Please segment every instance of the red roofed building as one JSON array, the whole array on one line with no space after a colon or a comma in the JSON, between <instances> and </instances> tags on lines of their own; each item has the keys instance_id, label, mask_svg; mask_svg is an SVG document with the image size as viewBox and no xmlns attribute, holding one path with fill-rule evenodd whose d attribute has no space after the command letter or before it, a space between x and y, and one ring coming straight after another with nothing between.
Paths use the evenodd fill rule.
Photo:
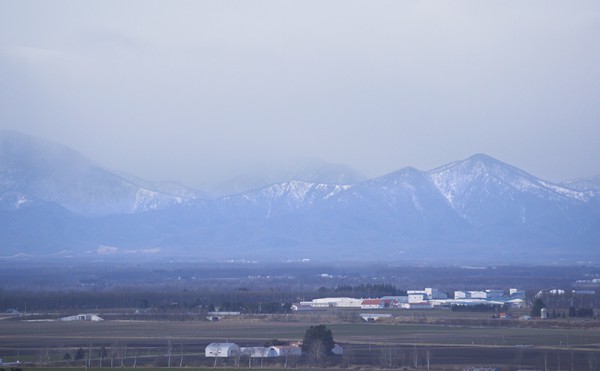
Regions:
<instances>
[{"instance_id":1,"label":"red roofed building","mask_svg":"<svg viewBox=\"0 0 600 371\"><path fill-rule=\"evenodd\" d=\"M362 301L361 305L361 309L377 309L384 308L385 306L385 301L381 299L366 299Z\"/></svg>"}]
</instances>

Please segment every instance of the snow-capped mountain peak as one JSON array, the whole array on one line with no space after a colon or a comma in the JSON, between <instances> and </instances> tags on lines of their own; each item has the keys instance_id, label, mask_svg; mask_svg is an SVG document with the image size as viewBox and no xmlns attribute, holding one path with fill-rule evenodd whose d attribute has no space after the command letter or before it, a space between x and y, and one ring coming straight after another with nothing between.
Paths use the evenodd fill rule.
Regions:
<instances>
[{"instance_id":1,"label":"snow-capped mountain peak","mask_svg":"<svg viewBox=\"0 0 600 371\"><path fill-rule=\"evenodd\" d=\"M509 198L512 193L528 193L535 196L551 200L565 199L585 202L589 196L584 193L572 190L541 180L513 166L506 164L487 155L478 154L461 161L457 161L429 171L429 175L434 183L450 204L458 208L463 207L466 201L476 194L480 197L486 194Z\"/></svg>"}]
</instances>

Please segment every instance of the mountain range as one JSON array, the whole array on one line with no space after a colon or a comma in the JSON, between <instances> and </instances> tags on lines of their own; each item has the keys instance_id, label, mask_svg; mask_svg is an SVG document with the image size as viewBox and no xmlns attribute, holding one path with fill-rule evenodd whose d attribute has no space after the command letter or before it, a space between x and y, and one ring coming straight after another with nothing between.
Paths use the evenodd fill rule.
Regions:
<instances>
[{"instance_id":1,"label":"mountain range","mask_svg":"<svg viewBox=\"0 0 600 371\"><path fill-rule=\"evenodd\" d=\"M356 174L345 178L320 169L311 179L293 179L246 191L217 197L176 183L158 183L146 181L131 175L109 171L73 150L64 146L14 132L0 132L0 257L60 257L177 257L200 259L266 259L278 261L306 259L420 261L439 264L467 262L532 263L600 261L600 177L576 180L557 184L540 179L524 171L481 153L428 171L406 168L384 176L361 181Z\"/></svg>"}]
</instances>

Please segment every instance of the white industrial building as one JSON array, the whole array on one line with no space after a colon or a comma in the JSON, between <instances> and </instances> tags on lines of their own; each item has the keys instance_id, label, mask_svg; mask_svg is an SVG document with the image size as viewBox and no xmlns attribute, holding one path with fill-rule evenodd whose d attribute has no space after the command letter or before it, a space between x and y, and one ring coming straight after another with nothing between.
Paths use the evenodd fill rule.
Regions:
<instances>
[{"instance_id":1,"label":"white industrial building","mask_svg":"<svg viewBox=\"0 0 600 371\"><path fill-rule=\"evenodd\" d=\"M454 299L470 299L471 297L471 292L469 291L464 291L460 290L462 291L454 291Z\"/></svg>"},{"instance_id":2,"label":"white industrial building","mask_svg":"<svg viewBox=\"0 0 600 371\"><path fill-rule=\"evenodd\" d=\"M417 302L429 300L440 299L447 299L447 295L436 288L426 288L423 290L407 290L408 298L409 303L413 302ZM411 298L412 295L412 300Z\"/></svg>"},{"instance_id":3,"label":"white industrial building","mask_svg":"<svg viewBox=\"0 0 600 371\"><path fill-rule=\"evenodd\" d=\"M488 297L487 293L484 291L470 291L470 298L475 299L487 299Z\"/></svg>"},{"instance_id":4,"label":"white industrial building","mask_svg":"<svg viewBox=\"0 0 600 371\"><path fill-rule=\"evenodd\" d=\"M525 290L513 288L512 287L509 291L509 294L511 298L516 299L524 299L525 297Z\"/></svg>"},{"instance_id":5,"label":"white industrial building","mask_svg":"<svg viewBox=\"0 0 600 371\"><path fill-rule=\"evenodd\" d=\"M408 298L408 303L417 303L424 302L426 299L426 295L423 293L409 293Z\"/></svg>"},{"instance_id":6,"label":"white industrial building","mask_svg":"<svg viewBox=\"0 0 600 371\"><path fill-rule=\"evenodd\" d=\"M489 299L496 299L500 298L505 297L505 295L504 290L492 289L486 289L485 292L487 296L486 298Z\"/></svg>"},{"instance_id":7,"label":"white industrial building","mask_svg":"<svg viewBox=\"0 0 600 371\"><path fill-rule=\"evenodd\" d=\"M425 292L428 300L441 299L447 299L447 295L436 288L425 288Z\"/></svg>"},{"instance_id":8,"label":"white industrial building","mask_svg":"<svg viewBox=\"0 0 600 371\"><path fill-rule=\"evenodd\" d=\"M346 297L334 297L332 298L320 298L309 301L301 302L299 306L310 306L314 308L328 308L332 307L343 308L360 308L362 303L363 299L358 299Z\"/></svg>"},{"instance_id":9,"label":"white industrial building","mask_svg":"<svg viewBox=\"0 0 600 371\"><path fill-rule=\"evenodd\" d=\"M205 349L205 357L217 357L222 358L233 357L237 356L241 354L241 350L239 346L234 343L210 343Z\"/></svg>"},{"instance_id":10,"label":"white industrial building","mask_svg":"<svg viewBox=\"0 0 600 371\"><path fill-rule=\"evenodd\" d=\"M498 299L504 297L505 295L503 290L488 289L480 291L454 291L454 299Z\"/></svg>"}]
</instances>

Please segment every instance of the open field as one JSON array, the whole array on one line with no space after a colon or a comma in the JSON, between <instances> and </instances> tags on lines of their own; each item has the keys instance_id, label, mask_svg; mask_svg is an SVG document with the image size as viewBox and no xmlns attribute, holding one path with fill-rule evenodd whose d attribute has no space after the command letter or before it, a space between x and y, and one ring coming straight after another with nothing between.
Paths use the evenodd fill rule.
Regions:
<instances>
[{"instance_id":1,"label":"open field","mask_svg":"<svg viewBox=\"0 0 600 371\"><path fill-rule=\"evenodd\" d=\"M110 321L96 322L74 321L69 322L45 321L22 322L18 321L0 321L0 350L9 347L26 347L30 345L47 346L54 344L59 339L62 344L72 346L79 344L121 342L146 344L161 343L168 339L182 343L202 343L218 341L263 342L270 339L293 340L300 340L309 326L316 323L310 321L292 322L274 322L264 318L256 319L249 318L242 320L226 320L219 322L198 321L190 322L152 321ZM580 347L593 349L600 348L600 333L599 329L562 328L496 327L475 327L439 325L372 323L331 323L327 325L333 332L337 341L349 343L412 344L450 344L507 345L511 346L523 344L535 345Z\"/></svg>"},{"instance_id":2,"label":"open field","mask_svg":"<svg viewBox=\"0 0 600 371\"><path fill-rule=\"evenodd\" d=\"M425 357L430 357L431 369L451 369L469 365L503 366L507 369L521 365L540 368L545 364L556 370L560 362L579 370L597 369L600 365L600 332L596 329L566 328L480 327L386 323L343 323L338 321L326 325L332 330L335 340L347 349L343 364L349 365L394 366L414 366L415 353L419 360L418 364L424 365ZM58 322L34 322L0 321L0 356L7 362L16 361L29 362L64 365L63 355L80 347L93 350L95 355L102 346L121 357L125 348L127 353L124 365L131 366L134 353L140 365L166 365L165 355L171 343L174 364L189 366L211 366L213 361L204 359L203 350L208 343L231 341L243 346L260 345L269 339L300 340L309 326L315 324L306 315L301 322L278 322L262 317L209 322L200 321L180 322L150 321ZM95 358L93 365L108 364L108 358L101 363ZM229 365L226 361L221 366Z\"/></svg>"},{"instance_id":3,"label":"open field","mask_svg":"<svg viewBox=\"0 0 600 371\"><path fill-rule=\"evenodd\" d=\"M109 366L150 370L171 366L197 370L258 367L262 370L284 368L304 369L310 362L308 356L284 361L280 359L209 359L204 356L204 348L211 342L234 342L241 346L262 346L268 340L299 341L311 325L324 324L332 330L336 342L344 347L344 356L330 357L313 364L329 368L397 369L423 369L438 370L456 370L476 366L500 367L503 371L516 369L577 370L600 370L600 319L565 316L570 307L599 309L600 295L544 296L545 303L559 314L552 319L520 321L516 318L530 313L531 308L506 308L513 319L496 319L491 317L503 309L494 307L488 311L453 311L448 308L421 310L379 309L372 312L393 314L393 318L365 324L359 316L364 310L332 308L310 312L291 312L282 305L313 298L333 296L372 297L398 294L390 292L372 292L377 286L373 282L391 283L390 290L437 286L448 294L457 289L474 289L520 287L525 289L530 302L540 288L561 287L569 291L576 280L600 276L596 267L529 267L421 268L378 266L337 267L318 264L298 267L227 264L182 265L162 267L112 267L105 265L78 267L76 272L32 266L7 267L0 271L0 309L0 358L7 363L0 367L10 370L18 359L20 367L51 367L75 369L86 366L97 370ZM55 319L80 313L95 313L106 320L101 322L59 322ZM239 311L241 315L214 322L205 320L212 307L225 311ZM85 355L74 360L77 350Z\"/></svg>"},{"instance_id":4,"label":"open field","mask_svg":"<svg viewBox=\"0 0 600 371\"><path fill-rule=\"evenodd\" d=\"M35 370L38 371L63 371L67 370L72 371L85 371L89 369L84 367L71 367L67 368L63 367L36 367ZM163 371L166 369L163 367L142 367L130 368L124 367L126 368L118 368L122 371ZM185 370L188 371L213 371L216 369L213 367L186 367ZM278 371L282 368L245 368L245 370L268 371ZM101 367L96 367L92 369L95 371L114 371L114 368ZM318 368L295 368L294 371L306 371L304 370L316 371L321 370Z\"/></svg>"}]
</instances>

